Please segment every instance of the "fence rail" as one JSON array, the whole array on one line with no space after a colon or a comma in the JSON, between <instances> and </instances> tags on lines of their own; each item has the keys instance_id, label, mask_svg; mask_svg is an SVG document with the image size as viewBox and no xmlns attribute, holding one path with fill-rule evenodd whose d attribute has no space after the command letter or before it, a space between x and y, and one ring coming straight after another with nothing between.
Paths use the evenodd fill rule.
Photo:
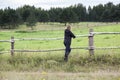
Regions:
<instances>
[{"instance_id":1,"label":"fence rail","mask_svg":"<svg viewBox=\"0 0 120 80\"><path fill-rule=\"evenodd\" d=\"M57 38L15 38L14 41L18 41L31 40L63 40L65 38L59 37ZM88 37L90 35L87 34L85 35L76 35L76 38L83 37ZM0 42L11 42L11 40L0 40Z\"/></svg>"},{"instance_id":2,"label":"fence rail","mask_svg":"<svg viewBox=\"0 0 120 80\"><path fill-rule=\"evenodd\" d=\"M101 50L112 49L120 49L120 45L119 47L96 47L95 50Z\"/></svg>"},{"instance_id":3,"label":"fence rail","mask_svg":"<svg viewBox=\"0 0 120 80\"><path fill-rule=\"evenodd\" d=\"M17 39L13 39L16 41L29 40L62 40L64 38L21 38Z\"/></svg>"},{"instance_id":4,"label":"fence rail","mask_svg":"<svg viewBox=\"0 0 120 80\"><path fill-rule=\"evenodd\" d=\"M0 54L9 53L10 53L10 50L6 50L8 51L1 51Z\"/></svg>"},{"instance_id":5,"label":"fence rail","mask_svg":"<svg viewBox=\"0 0 120 80\"><path fill-rule=\"evenodd\" d=\"M14 49L14 52L44 52L57 51L62 51L66 49L60 48L59 49L55 49L43 50L27 50L29 49L26 50ZM94 47L94 50L100 50L113 49L120 49L120 45L119 47ZM89 50L91 48L87 47L76 47L74 48L70 48L73 49L82 49ZM9 50L5 51L1 51L0 53L9 53L11 51Z\"/></svg>"},{"instance_id":6,"label":"fence rail","mask_svg":"<svg viewBox=\"0 0 120 80\"><path fill-rule=\"evenodd\" d=\"M27 50L29 49L26 50L14 49L14 52L47 52L60 51L64 51L66 49L60 48L59 49L55 49L43 50ZM114 49L120 49L120 45L119 47L94 47L94 50L101 50ZM87 47L76 47L74 48L70 48L73 49L82 49L89 50L91 48ZM4 51L0 52L0 54L6 53L10 53L11 50L6 50L8 51Z\"/></svg>"},{"instance_id":7,"label":"fence rail","mask_svg":"<svg viewBox=\"0 0 120 80\"><path fill-rule=\"evenodd\" d=\"M0 40L0 42L10 42L10 40Z\"/></svg>"},{"instance_id":8,"label":"fence rail","mask_svg":"<svg viewBox=\"0 0 120 80\"><path fill-rule=\"evenodd\" d=\"M51 52L56 51L62 51L66 49L61 48L59 49L55 49L43 50L13 50L16 52L50 52L53 51ZM90 49L87 47L77 47L75 48L70 48L73 49Z\"/></svg>"},{"instance_id":9,"label":"fence rail","mask_svg":"<svg viewBox=\"0 0 120 80\"><path fill-rule=\"evenodd\" d=\"M88 37L88 43L89 43L87 47L82 47L70 48L73 49L84 49L89 50L89 54L92 55L94 54L94 50L98 50L113 49L120 49L120 46L110 47L95 47L94 44L94 37L95 35L110 34L120 34L120 32L94 32L93 29L90 29L89 32L89 34L82 35L78 35L76 36L77 38L82 37ZM66 50L61 48L59 49L42 50L22 50L14 49L14 45L15 41L30 40L62 40L65 38L22 38L14 39L14 37L10 37L12 38L9 40L0 40L0 42L10 42L11 44L11 50L10 50L12 57L14 54L14 52L48 52L55 51L59 51ZM6 53L4 52L0 52L1 53Z\"/></svg>"},{"instance_id":10,"label":"fence rail","mask_svg":"<svg viewBox=\"0 0 120 80\"><path fill-rule=\"evenodd\" d=\"M120 32L92 32L92 34L98 34L96 35L107 34L120 34Z\"/></svg>"}]
</instances>

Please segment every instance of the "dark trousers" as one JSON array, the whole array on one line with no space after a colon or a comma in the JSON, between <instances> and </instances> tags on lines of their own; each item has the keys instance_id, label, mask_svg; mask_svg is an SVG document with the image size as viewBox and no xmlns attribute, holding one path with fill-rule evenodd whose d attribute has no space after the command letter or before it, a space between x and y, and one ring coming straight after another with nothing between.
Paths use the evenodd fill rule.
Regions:
<instances>
[{"instance_id":1,"label":"dark trousers","mask_svg":"<svg viewBox=\"0 0 120 80\"><path fill-rule=\"evenodd\" d=\"M66 46L65 51L65 58L68 58L68 56L71 51L70 45L72 45L68 42L64 42L65 48Z\"/></svg>"}]
</instances>

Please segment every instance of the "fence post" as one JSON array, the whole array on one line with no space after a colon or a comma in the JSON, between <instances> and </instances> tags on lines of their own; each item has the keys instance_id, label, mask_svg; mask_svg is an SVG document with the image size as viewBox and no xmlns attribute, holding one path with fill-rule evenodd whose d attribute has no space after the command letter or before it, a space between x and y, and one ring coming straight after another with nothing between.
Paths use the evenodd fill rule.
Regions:
<instances>
[{"instance_id":1,"label":"fence post","mask_svg":"<svg viewBox=\"0 0 120 80\"><path fill-rule=\"evenodd\" d=\"M89 32L89 37L88 35L89 41L89 53L90 55L94 55L94 37L93 39L94 35L92 32L93 32L93 29L90 29Z\"/></svg>"},{"instance_id":2,"label":"fence post","mask_svg":"<svg viewBox=\"0 0 120 80\"><path fill-rule=\"evenodd\" d=\"M14 37L11 37L11 54L13 57L14 53L14 44L15 40L14 42Z\"/></svg>"}]
</instances>

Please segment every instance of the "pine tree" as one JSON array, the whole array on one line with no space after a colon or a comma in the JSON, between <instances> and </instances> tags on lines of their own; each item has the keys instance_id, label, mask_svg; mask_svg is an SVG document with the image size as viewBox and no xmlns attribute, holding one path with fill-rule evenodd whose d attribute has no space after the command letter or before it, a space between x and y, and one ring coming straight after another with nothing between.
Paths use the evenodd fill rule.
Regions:
<instances>
[{"instance_id":1,"label":"pine tree","mask_svg":"<svg viewBox=\"0 0 120 80\"><path fill-rule=\"evenodd\" d=\"M34 30L34 26L33 28L34 25L35 27L37 20L34 13L31 12L31 13L28 17L26 21L26 25L32 29L30 30Z\"/></svg>"}]
</instances>

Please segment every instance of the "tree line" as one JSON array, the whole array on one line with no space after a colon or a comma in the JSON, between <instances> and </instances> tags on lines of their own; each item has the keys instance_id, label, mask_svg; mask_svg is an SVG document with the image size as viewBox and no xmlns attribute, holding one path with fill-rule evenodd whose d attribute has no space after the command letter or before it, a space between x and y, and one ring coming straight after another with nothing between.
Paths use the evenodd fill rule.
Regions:
<instances>
[{"instance_id":1,"label":"tree line","mask_svg":"<svg viewBox=\"0 0 120 80\"><path fill-rule=\"evenodd\" d=\"M32 30L34 25L35 27L36 22L44 22L42 23L51 22L55 22L66 23L64 24L69 23L74 23L86 21L97 22L119 22L120 20L120 3L116 5L115 5L111 2L108 3L103 5L104 4L100 4L92 7L90 6L89 5L88 10L83 4L79 4L81 3L75 5L64 8L52 8L48 10L45 10L41 8L37 8L33 6L25 5L22 7L16 8L18 9L13 9L9 7L5 9L0 9L0 28L5 29L13 29L19 27L17 26L24 23L28 26L31 27Z\"/></svg>"}]
</instances>

